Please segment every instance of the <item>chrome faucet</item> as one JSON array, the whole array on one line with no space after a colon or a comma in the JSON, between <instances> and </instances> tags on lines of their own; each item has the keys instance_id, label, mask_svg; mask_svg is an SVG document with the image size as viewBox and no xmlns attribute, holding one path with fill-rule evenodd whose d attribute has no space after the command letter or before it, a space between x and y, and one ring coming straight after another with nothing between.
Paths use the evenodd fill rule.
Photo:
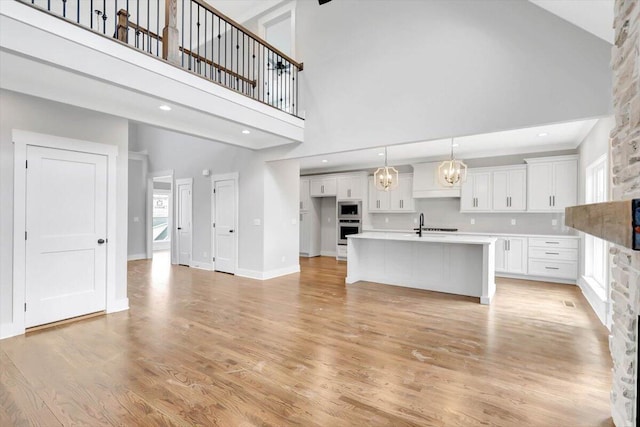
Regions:
<instances>
[{"instance_id":1,"label":"chrome faucet","mask_svg":"<svg viewBox=\"0 0 640 427\"><path fill-rule=\"evenodd\" d=\"M416 230L416 235L417 233L419 237L422 237L422 233L424 225L424 214L422 213L420 213L419 220L419 227L413 229Z\"/></svg>"}]
</instances>

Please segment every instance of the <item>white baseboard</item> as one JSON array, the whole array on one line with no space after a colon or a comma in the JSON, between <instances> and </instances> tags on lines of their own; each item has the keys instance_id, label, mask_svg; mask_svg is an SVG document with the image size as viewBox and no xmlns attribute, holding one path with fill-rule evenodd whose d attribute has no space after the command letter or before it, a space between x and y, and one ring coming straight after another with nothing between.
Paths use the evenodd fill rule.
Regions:
<instances>
[{"instance_id":1,"label":"white baseboard","mask_svg":"<svg viewBox=\"0 0 640 427\"><path fill-rule=\"evenodd\" d=\"M337 252L335 251L321 251L320 254L320 256L335 257L337 256Z\"/></svg>"},{"instance_id":2,"label":"white baseboard","mask_svg":"<svg viewBox=\"0 0 640 427\"><path fill-rule=\"evenodd\" d=\"M192 261L190 265L190 267L203 270L212 271L213 271L213 265L212 263L202 262L198 262Z\"/></svg>"},{"instance_id":3,"label":"white baseboard","mask_svg":"<svg viewBox=\"0 0 640 427\"><path fill-rule=\"evenodd\" d=\"M267 280L286 275L300 272L300 268L299 264L283 268L267 271L262 272L260 271L244 269L237 269L236 276L249 278L259 280Z\"/></svg>"},{"instance_id":4,"label":"white baseboard","mask_svg":"<svg viewBox=\"0 0 640 427\"><path fill-rule=\"evenodd\" d=\"M607 326L606 320L607 308L607 301L602 299L602 298L593 288L588 282L584 276L581 276L578 281L578 285L587 301L603 325Z\"/></svg>"},{"instance_id":5,"label":"white baseboard","mask_svg":"<svg viewBox=\"0 0 640 427\"><path fill-rule=\"evenodd\" d=\"M567 279L554 278L550 277L536 276L516 274L506 273L500 272L496 272L495 275L497 277L509 278L527 280L534 281L538 281L571 285L575 285L577 284L575 280Z\"/></svg>"},{"instance_id":6,"label":"white baseboard","mask_svg":"<svg viewBox=\"0 0 640 427\"><path fill-rule=\"evenodd\" d=\"M16 336L23 335L25 331L24 327L20 328L14 323L4 323L0 325L0 340Z\"/></svg>"},{"instance_id":7,"label":"white baseboard","mask_svg":"<svg viewBox=\"0 0 640 427\"><path fill-rule=\"evenodd\" d=\"M137 254L132 254L128 255L127 260L130 261L138 260L147 259L146 253L141 253Z\"/></svg>"},{"instance_id":8,"label":"white baseboard","mask_svg":"<svg viewBox=\"0 0 640 427\"><path fill-rule=\"evenodd\" d=\"M116 300L115 300L110 303L108 301L106 311L109 315L109 313L114 313L127 310L129 309L129 302L128 298L124 298Z\"/></svg>"}]
</instances>

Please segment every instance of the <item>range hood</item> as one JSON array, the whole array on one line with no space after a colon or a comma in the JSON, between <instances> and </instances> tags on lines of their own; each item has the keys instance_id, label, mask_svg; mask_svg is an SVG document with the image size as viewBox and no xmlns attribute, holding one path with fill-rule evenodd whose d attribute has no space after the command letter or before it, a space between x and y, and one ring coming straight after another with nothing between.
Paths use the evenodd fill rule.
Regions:
<instances>
[{"instance_id":1,"label":"range hood","mask_svg":"<svg viewBox=\"0 0 640 427\"><path fill-rule=\"evenodd\" d=\"M439 162L432 162L428 163L413 164L413 199L426 198L445 198L449 197L460 198L461 189L459 185L452 187L443 187L440 183L438 177L438 170Z\"/></svg>"},{"instance_id":2,"label":"range hood","mask_svg":"<svg viewBox=\"0 0 640 427\"><path fill-rule=\"evenodd\" d=\"M567 207L565 211L565 225L615 244L640 252L640 199L630 199L628 200L599 203Z\"/></svg>"}]
</instances>

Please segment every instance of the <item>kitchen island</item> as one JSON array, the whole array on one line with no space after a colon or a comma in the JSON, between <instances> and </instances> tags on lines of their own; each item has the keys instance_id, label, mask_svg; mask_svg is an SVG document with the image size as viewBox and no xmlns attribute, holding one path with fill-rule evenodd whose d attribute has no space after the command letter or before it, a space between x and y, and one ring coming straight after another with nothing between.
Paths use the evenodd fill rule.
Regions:
<instances>
[{"instance_id":1,"label":"kitchen island","mask_svg":"<svg viewBox=\"0 0 640 427\"><path fill-rule=\"evenodd\" d=\"M495 238L482 236L458 235L425 235L420 237L415 234L367 232L348 236L347 250L348 254L346 283L350 284L360 281L366 281L474 297L478 297L481 304L490 304L495 292Z\"/></svg>"}]
</instances>

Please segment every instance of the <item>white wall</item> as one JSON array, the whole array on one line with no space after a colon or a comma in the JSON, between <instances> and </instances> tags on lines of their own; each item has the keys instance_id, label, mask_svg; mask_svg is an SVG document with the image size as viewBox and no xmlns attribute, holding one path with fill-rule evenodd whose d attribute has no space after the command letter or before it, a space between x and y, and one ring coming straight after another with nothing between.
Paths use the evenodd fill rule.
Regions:
<instances>
[{"instance_id":1,"label":"white wall","mask_svg":"<svg viewBox=\"0 0 640 427\"><path fill-rule=\"evenodd\" d=\"M299 164L297 160L267 162L264 177L264 263L264 272L269 275L282 271L292 272L299 271L299 197L300 191Z\"/></svg>"},{"instance_id":2,"label":"white wall","mask_svg":"<svg viewBox=\"0 0 640 427\"><path fill-rule=\"evenodd\" d=\"M129 158L128 163L128 240L127 244L128 252L128 258L133 259L141 259L146 258L146 231L145 227L146 223L146 171L146 156L140 156L136 158Z\"/></svg>"},{"instance_id":3,"label":"white wall","mask_svg":"<svg viewBox=\"0 0 640 427\"><path fill-rule=\"evenodd\" d=\"M13 261L13 172L14 151L11 136L12 129L18 129L118 146L117 172L116 257L116 299L123 299L127 298L127 273L126 269L127 251L127 213L128 129L126 120L103 114L4 90L0 90L0 187L0 323L12 323L13 279L12 265Z\"/></svg>"},{"instance_id":4,"label":"white wall","mask_svg":"<svg viewBox=\"0 0 640 427\"><path fill-rule=\"evenodd\" d=\"M339 0L321 6L315 1L298 1L296 12L297 38L297 59L304 62L304 71L300 74L301 94L300 108L306 112L305 143L290 150L289 156L316 154L462 135L469 135L605 115L611 112L611 72L609 66L611 45L525 0L503 1L435 1L379 0L373 1Z\"/></svg>"}]
</instances>

